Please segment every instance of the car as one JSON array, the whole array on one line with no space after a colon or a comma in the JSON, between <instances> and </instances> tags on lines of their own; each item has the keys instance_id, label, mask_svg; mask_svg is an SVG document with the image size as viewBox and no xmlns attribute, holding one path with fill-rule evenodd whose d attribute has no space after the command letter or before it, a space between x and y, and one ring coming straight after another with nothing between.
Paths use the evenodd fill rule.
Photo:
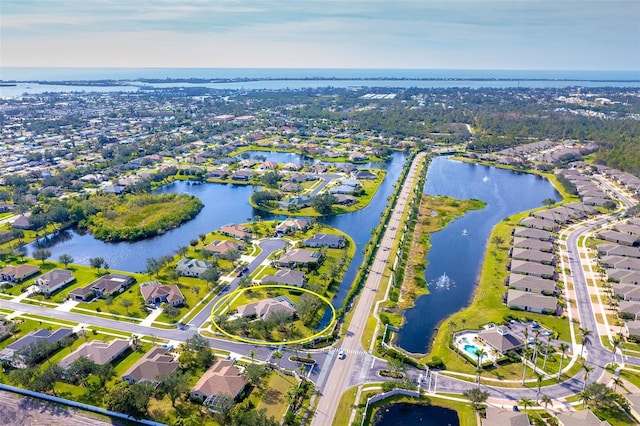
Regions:
<instances>
[{"instance_id":1,"label":"car","mask_svg":"<svg viewBox=\"0 0 640 426\"><path fill-rule=\"evenodd\" d=\"M519 409L517 405L514 405L512 409L513 409L513 412L519 412Z\"/></svg>"},{"instance_id":2,"label":"car","mask_svg":"<svg viewBox=\"0 0 640 426\"><path fill-rule=\"evenodd\" d=\"M343 349L340 349L338 353L338 359L343 359L347 356L346 355Z\"/></svg>"}]
</instances>

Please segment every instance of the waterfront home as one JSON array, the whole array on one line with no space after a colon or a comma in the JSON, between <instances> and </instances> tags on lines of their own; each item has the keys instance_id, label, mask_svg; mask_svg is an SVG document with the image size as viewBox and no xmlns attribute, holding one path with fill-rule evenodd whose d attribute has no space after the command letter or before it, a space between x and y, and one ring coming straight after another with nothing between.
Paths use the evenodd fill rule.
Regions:
<instances>
[{"instance_id":1,"label":"waterfront home","mask_svg":"<svg viewBox=\"0 0 640 426\"><path fill-rule=\"evenodd\" d=\"M293 286L298 287L302 287L305 282L305 273L301 271L294 270L288 269L282 269L275 272L275 274L266 275L262 278L261 282L264 284L279 284Z\"/></svg>"},{"instance_id":2,"label":"waterfront home","mask_svg":"<svg viewBox=\"0 0 640 426\"><path fill-rule=\"evenodd\" d=\"M212 267L212 265L210 262L197 259L183 258L176 264L176 269L180 274L184 276L200 278L202 274L208 269Z\"/></svg>"},{"instance_id":3,"label":"waterfront home","mask_svg":"<svg viewBox=\"0 0 640 426\"><path fill-rule=\"evenodd\" d=\"M231 178L234 180L245 181L249 181L251 178L255 173L255 172L247 170L238 170L233 174Z\"/></svg>"},{"instance_id":4,"label":"waterfront home","mask_svg":"<svg viewBox=\"0 0 640 426\"><path fill-rule=\"evenodd\" d=\"M254 317L261 320L268 320L271 316L277 312L284 312L293 316L297 311L295 305L287 296L278 296L278 297L266 299L260 301L239 306L237 309L239 315L245 317Z\"/></svg>"},{"instance_id":5,"label":"waterfront home","mask_svg":"<svg viewBox=\"0 0 640 426\"><path fill-rule=\"evenodd\" d=\"M275 232L277 236L279 236L291 233L298 231L305 231L309 225L309 221L303 219L291 218L287 218L275 227Z\"/></svg>"},{"instance_id":6,"label":"waterfront home","mask_svg":"<svg viewBox=\"0 0 640 426\"><path fill-rule=\"evenodd\" d=\"M229 174L229 171L222 169L215 169L210 171L205 174L205 177L210 178L218 179L222 179L226 178Z\"/></svg>"},{"instance_id":7,"label":"waterfront home","mask_svg":"<svg viewBox=\"0 0 640 426\"><path fill-rule=\"evenodd\" d=\"M561 227L555 222L550 220L540 219L530 216L523 219L519 222L519 225L527 227L541 230L555 232Z\"/></svg>"},{"instance_id":8,"label":"waterfront home","mask_svg":"<svg viewBox=\"0 0 640 426\"><path fill-rule=\"evenodd\" d=\"M278 261L278 265L282 267L289 267L289 268L301 266L317 265L320 261L322 256L320 252L313 251L302 249L294 249L286 252L282 255Z\"/></svg>"},{"instance_id":9,"label":"waterfront home","mask_svg":"<svg viewBox=\"0 0 640 426\"><path fill-rule=\"evenodd\" d=\"M15 228L24 230L28 230L32 228L31 220L23 215L21 215L12 222L12 227Z\"/></svg>"},{"instance_id":10,"label":"waterfront home","mask_svg":"<svg viewBox=\"0 0 640 426\"><path fill-rule=\"evenodd\" d=\"M513 309L536 313L555 314L557 311L557 301L555 297L541 295L530 292L521 291L521 290L510 289L507 294L507 306L511 309Z\"/></svg>"},{"instance_id":11,"label":"waterfront home","mask_svg":"<svg viewBox=\"0 0 640 426\"><path fill-rule=\"evenodd\" d=\"M336 248L340 248L344 246L346 241L344 235L326 234L315 234L310 238L304 239L304 246L317 248L319 247Z\"/></svg>"},{"instance_id":12,"label":"waterfront home","mask_svg":"<svg viewBox=\"0 0 640 426\"><path fill-rule=\"evenodd\" d=\"M554 294L556 290L556 283L552 280L529 275L515 274L509 274L507 285L511 288L528 292L538 293L548 295Z\"/></svg>"},{"instance_id":13,"label":"waterfront home","mask_svg":"<svg viewBox=\"0 0 640 426\"><path fill-rule=\"evenodd\" d=\"M146 381L158 384L161 377L173 372L179 368L179 363L171 354L169 348L155 346L150 350L137 362L130 368L125 373L121 378L128 383L134 384L142 381Z\"/></svg>"},{"instance_id":14,"label":"waterfront home","mask_svg":"<svg viewBox=\"0 0 640 426\"><path fill-rule=\"evenodd\" d=\"M64 369L68 368L74 361L81 357L86 357L98 365L103 365L112 362L127 351L131 347L128 341L120 339L115 339L108 342L104 342L99 340L95 340L84 343L74 351L59 362L59 365Z\"/></svg>"},{"instance_id":15,"label":"waterfront home","mask_svg":"<svg viewBox=\"0 0 640 426\"><path fill-rule=\"evenodd\" d=\"M203 375L193 387L190 392L191 398L195 400L204 401L207 408L217 411L217 407L215 401L218 396L225 395L235 400L239 396L246 386L248 382L247 376L242 375L241 369L234 365L233 360L217 359L214 363Z\"/></svg>"},{"instance_id":16,"label":"waterfront home","mask_svg":"<svg viewBox=\"0 0 640 426\"><path fill-rule=\"evenodd\" d=\"M167 303L175 307L184 304L185 299L181 291L177 285L163 285L157 281L149 281L151 282L144 283L140 285L140 291L146 304L154 304Z\"/></svg>"},{"instance_id":17,"label":"waterfront home","mask_svg":"<svg viewBox=\"0 0 640 426\"><path fill-rule=\"evenodd\" d=\"M356 179L372 180L377 178L376 174L368 170L357 170L353 172L352 173L352 177Z\"/></svg>"},{"instance_id":18,"label":"waterfront home","mask_svg":"<svg viewBox=\"0 0 640 426\"><path fill-rule=\"evenodd\" d=\"M534 212L530 215L535 218L547 221L552 221L558 224L567 224L571 222L573 213L566 213L566 212L553 209L543 210Z\"/></svg>"},{"instance_id":19,"label":"waterfront home","mask_svg":"<svg viewBox=\"0 0 640 426\"><path fill-rule=\"evenodd\" d=\"M535 250L522 248L512 248L510 251L510 255L512 259L527 261L532 262L540 263L548 265L553 265L555 261L553 253L545 252L539 250Z\"/></svg>"},{"instance_id":20,"label":"waterfront home","mask_svg":"<svg viewBox=\"0 0 640 426\"><path fill-rule=\"evenodd\" d=\"M85 301L95 296L99 298L113 296L124 291L128 286L134 283L134 278L128 275L116 274L106 274L91 283L85 287L72 290L69 295L72 300Z\"/></svg>"},{"instance_id":21,"label":"waterfront home","mask_svg":"<svg viewBox=\"0 0 640 426\"><path fill-rule=\"evenodd\" d=\"M307 207L311 205L311 198L306 195L302 195L293 197L278 202L280 208L286 209L295 208L302 208Z\"/></svg>"},{"instance_id":22,"label":"waterfront home","mask_svg":"<svg viewBox=\"0 0 640 426\"><path fill-rule=\"evenodd\" d=\"M54 269L46 273L35 279L34 282L38 287L41 294L49 295L75 281L76 279L74 275L70 271L61 269Z\"/></svg>"},{"instance_id":23,"label":"waterfront home","mask_svg":"<svg viewBox=\"0 0 640 426\"><path fill-rule=\"evenodd\" d=\"M354 196L346 194L336 194L334 195L336 202L336 204L345 205L349 205L356 202L356 198Z\"/></svg>"},{"instance_id":24,"label":"waterfront home","mask_svg":"<svg viewBox=\"0 0 640 426\"><path fill-rule=\"evenodd\" d=\"M230 255L230 254L239 252L245 249L245 245L237 241L225 240L214 240L209 244L202 249L210 252L217 257L224 257Z\"/></svg>"},{"instance_id":25,"label":"waterfront home","mask_svg":"<svg viewBox=\"0 0 640 426\"><path fill-rule=\"evenodd\" d=\"M509 351L518 349L524 346L524 342L514 334L505 326L494 326L481 330L478 334L478 339L479 339L498 353L500 357L505 356Z\"/></svg>"},{"instance_id":26,"label":"waterfront home","mask_svg":"<svg viewBox=\"0 0 640 426\"><path fill-rule=\"evenodd\" d=\"M599 212L594 208L578 202L568 203L563 205L563 207L573 210L581 214L578 218L585 218L591 215L599 214Z\"/></svg>"},{"instance_id":27,"label":"waterfront home","mask_svg":"<svg viewBox=\"0 0 640 426\"><path fill-rule=\"evenodd\" d=\"M9 362L14 368L25 368L24 359L19 355L20 351L28 347L35 347L40 341L48 343L51 352L58 350L63 339L74 335L73 330L66 328L61 328L53 332L46 329L42 329L29 333L6 347L0 353L0 360Z\"/></svg>"},{"instance_id":28,"label":"waterfront home","mask_svg":"<svg viewBox=\"0 0 640 426\"><path fill-rule=\"evenodd\" d=\"M354 193L356 189L356 188L351 186L345 185L339 185L341 186L334 187L329 189L329 193L334 195L337 194L350 195Z\"/></svg>"},{"instance_id":29,"label":"waterfront home","mask_svg":"<svg viewBox=\"0 0 640 426\"><path fill-rule=\"evenodd\" d=\"M15 283L19 283L32 276L36 274L41 270L37 265L22 264L17 266L9 265L0 270L0 280L7 281Z\"/></svg>"},{"instance_id":30,"label":"waterfront home","mask_svg":"<svg viewBox=\"0 0 640 426\"><path fill-rule=\"evenodd\" d=\"M546 231L538 229L521 227L517 227L513 229L512 234L514 237L529 238L536 239L544 241L553 241L553 238L551 232Z\"/></svg>"},{"instance_id":31,"label":"waterfront home","mask_svg":"<svg viewBox=\"0 0 640 426\"><path fill-rule=\"evenodd\" d=\"M512 273L516 273L520 274L538 276L547 279L556 279L556 273L554 267L549 265L545 265L540 263L518 260L512 260L509 264L509 269Z\"/></svg>"},{"instance_id":32,"label":"waterfront home","mask_svg":"<svg viewBox=\"0 0 640 426\"><path fill-rule=\"evenodd\" d=\"M553 243L549 241L544 241L536 239L530 238L514 237L513 239L512 246L515 248L524 248L533 250L537 250L545 252L553 252Z\"/></svg>"},{"instance_id":33,"label":"waterfront home","mask_svg":"<svg viewBox=\"0 0 640 426\"><path fill-rule=\"evenodd\" d=\"M560 412L556 414L560 426L611 426L609 422L601 420L589 409L584 409L586 410Z\"/></svg>"},{"instance_id":34,"label":"waterfront home","mask_svg":"<svg viewBox=\"0 0 640 426\"><path fill-rule=\"evenodd\" d=\"M223 234L237 239L244 240L249 240L252 236L250 228L243 225L233 224L228 224L230 225L225 225L221 227L219 231Z\"/></svg>"}]
</instances>

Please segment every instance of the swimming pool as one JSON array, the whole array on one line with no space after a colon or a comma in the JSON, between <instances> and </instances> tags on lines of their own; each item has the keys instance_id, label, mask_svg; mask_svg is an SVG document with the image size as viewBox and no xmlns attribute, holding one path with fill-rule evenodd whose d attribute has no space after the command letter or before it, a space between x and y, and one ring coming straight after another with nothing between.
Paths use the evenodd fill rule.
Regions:
<instances>
[{"instance_id":1,"label":"swimming pool","mask_svg":"<svg viewBox=\"0 0 640 426\"><path fill-rule=\"evenodd\" d=\"M477 354L480 349L476 346L471 344L465 344L463 348L465 352L466 352L471 355L474 359L475 360L477 360L478 355ZM486 361L487 357L487 353L483 354L481 358L481 362L482 362Z\"/></svg>"}]
</instances>

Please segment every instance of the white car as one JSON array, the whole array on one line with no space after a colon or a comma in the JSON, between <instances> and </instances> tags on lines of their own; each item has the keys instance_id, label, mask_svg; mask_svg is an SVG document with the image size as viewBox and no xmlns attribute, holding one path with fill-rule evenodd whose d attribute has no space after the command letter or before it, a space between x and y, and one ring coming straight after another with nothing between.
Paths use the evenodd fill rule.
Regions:
<instances>
[{"instance_id":1,"label":"white car","mask_svg":"<svg viewBox=\"0 0 640 426\"><path fill-rule=\"evenodd\" d=\"M343 351L345 350L340 349L338 353L338 359L344 359L346 356L345 352Z\"/></svg>"}]
</instances>

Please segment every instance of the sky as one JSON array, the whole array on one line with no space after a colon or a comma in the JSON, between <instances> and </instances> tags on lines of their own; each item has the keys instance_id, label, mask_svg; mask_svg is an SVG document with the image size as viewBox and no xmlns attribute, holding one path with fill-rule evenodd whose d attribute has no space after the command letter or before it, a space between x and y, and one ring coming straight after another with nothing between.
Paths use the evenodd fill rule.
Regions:
<instances>
[{"instance_id":1,"label":"sky","mask_svg":"<svg viewBox=\"0 0 640 426\"><path fill-rule=\"evenodd\" d=\"M556 70L611 70L640 71L640 0L590 0L447 0L164 0L0 0L0 67L142 67L231 68L340 68Z\"/></svg>"}]
</instances>

